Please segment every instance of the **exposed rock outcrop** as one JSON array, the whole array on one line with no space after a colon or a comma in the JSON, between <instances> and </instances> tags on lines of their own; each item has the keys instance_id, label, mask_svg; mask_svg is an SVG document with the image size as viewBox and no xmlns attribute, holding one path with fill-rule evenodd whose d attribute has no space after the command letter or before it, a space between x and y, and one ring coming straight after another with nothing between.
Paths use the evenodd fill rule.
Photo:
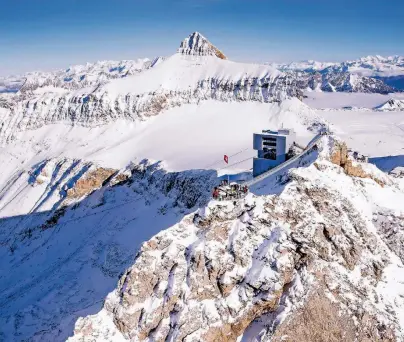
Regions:
<instances>
[{"instance_id":1,"label":"exposed rock outcrop","mask_svg":"<svg viewBox=\"0 0 404 342\"><path fill-rule=\"evenodd\" d=\"M376 168L371 165L357 162L353 160L348 155L348 149L346 143L337 141L334 146L334 148L330 157L331 162L337 165L342 167L347 175L355 177L372 179L383 187L387 183L391 184L391 180L382 172Z\"/></svg>"},{"instance_id":2,"label":"exposed rock outcrop","mask_svg":"<svg viewBox=\"0 0 404 342\"><path fill-rule=\"evenodd\" d=\"M117 170L99 167L86 173L79 179L75 182L73 187L69 188L67 191L67 198L69 199L80 198L87 195L93 191L99 188L112 176L117 173Z\"/></svg>"},{"instance_id":3,"label":"exposed rock outcrop","mask_svg":"<svg viewBox=\"0 0 404 342\"><path fill-rule=\"evenodd\" d=\"M354 341L369 342L373 341L384 342L395 342L396 338L393 330L389 327L379 323L375 317L365 313L356 321L347 315L339 304L331 301L324 291L319 290L315 290L310 296L303 307L297 311L295 315L286 320L277 330L271 340L273 342L299 342L303 341L312 342L350 342Z\"/></svg>"}]
</instances>

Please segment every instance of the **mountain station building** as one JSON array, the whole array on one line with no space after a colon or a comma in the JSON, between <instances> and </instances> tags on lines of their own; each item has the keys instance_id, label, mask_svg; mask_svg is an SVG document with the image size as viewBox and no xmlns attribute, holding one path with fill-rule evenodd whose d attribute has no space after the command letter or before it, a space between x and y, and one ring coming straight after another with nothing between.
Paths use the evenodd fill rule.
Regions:
<instances>
[{"instance_id":1,"label":"mountain station building","mask_svg":"<svg viewBox=\"0 0 404 342\"><path fill-rule=\"evenodd\" d=\"M253 135L253 149L258 151L258 155L253 161L253 176L255 177L281 164L287 160L287 155L289 150L295 141L296 137L296 133L291 129L283 129L283 128L277 131L265 130L261 133Z\"/></svg>"}]
</instances>

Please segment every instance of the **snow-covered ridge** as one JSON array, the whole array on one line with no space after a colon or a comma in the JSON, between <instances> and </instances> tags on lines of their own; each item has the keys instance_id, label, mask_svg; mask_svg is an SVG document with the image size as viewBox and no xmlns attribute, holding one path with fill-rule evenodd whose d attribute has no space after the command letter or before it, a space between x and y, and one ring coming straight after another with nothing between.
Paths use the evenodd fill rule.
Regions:
<instances>
[{"instance_id":1,"label":"snow-covered ridge","mask_svg":"<svg viewBox=\"0 0 404 342\"><path fill-rule=\"evenodd\" d=\"M67 92L50 91L41 93L39 89L31 95L23 95L15 96L15 101L8 113L0 118L2 125L0 129L0 138L2 142L9 140L10 136L18 131L40 127L45 124L61 122L71 124L80 124L88 126L96 126L120 119L133 121L140 120L156 115L169 108L211 99L222 101L241 101L278 102L289 97L302 97L302 92L296 85L295 79L268 66L262 65L237 63L210 56L192 56L176 54L152 67L138 74L109 81L104 85L100 85Z\"/></svg>"}]
</instances>

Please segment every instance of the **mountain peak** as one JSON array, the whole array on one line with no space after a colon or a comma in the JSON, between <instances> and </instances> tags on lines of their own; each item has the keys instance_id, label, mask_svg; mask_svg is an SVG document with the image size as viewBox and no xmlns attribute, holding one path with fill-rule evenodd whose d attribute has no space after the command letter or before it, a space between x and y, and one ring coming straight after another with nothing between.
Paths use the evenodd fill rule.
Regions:
<instances>
[{"instance_id":1,"label":"mountain peak","mask_svg":"<svg viewBox=\"0 0 404 342\"><path fill-rule=\"evenodd\" d=\"M220 50L207 40L203 35L198 32L193 32L190 36L186 38L182 41L179 49L178 50L179 53L187 55L210 56L215 56L221 59L228 59Z\"/></svg>"}]
</instances>

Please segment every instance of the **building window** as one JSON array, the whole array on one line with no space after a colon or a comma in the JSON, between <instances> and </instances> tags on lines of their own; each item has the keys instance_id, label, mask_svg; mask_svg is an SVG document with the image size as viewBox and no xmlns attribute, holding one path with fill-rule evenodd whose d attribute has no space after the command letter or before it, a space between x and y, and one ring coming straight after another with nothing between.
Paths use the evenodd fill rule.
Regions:
<instances>
[{"instance_id":1,"label":"building window","mask_svg":"<svg viewBox=\"0 0 404 342\"><path fill-rule=\"evenodd\" d=\"M263 137L263 139L262 137L263 141L269 141L276 142L277 139L272 137Z\"/></svg>"},{"instance_id":2,"label":"building window","mask_svg":"<svg viewBox=\"0 0 404 342\"><path fill-rule=\"evenodd\" d=\"M263 145L264 146L276 147L276 142L265 142L264 140Z\"/></svg>"},{"instance_id":3,"label":"building window","mask_svg":"<svg viewBox=\"0 0 404 342\"><path fill-rule=\"evenodd\" d=\"M264 149L264 157L265 159L276 160L276 149Z\"/></svg>"}]
</instances>

